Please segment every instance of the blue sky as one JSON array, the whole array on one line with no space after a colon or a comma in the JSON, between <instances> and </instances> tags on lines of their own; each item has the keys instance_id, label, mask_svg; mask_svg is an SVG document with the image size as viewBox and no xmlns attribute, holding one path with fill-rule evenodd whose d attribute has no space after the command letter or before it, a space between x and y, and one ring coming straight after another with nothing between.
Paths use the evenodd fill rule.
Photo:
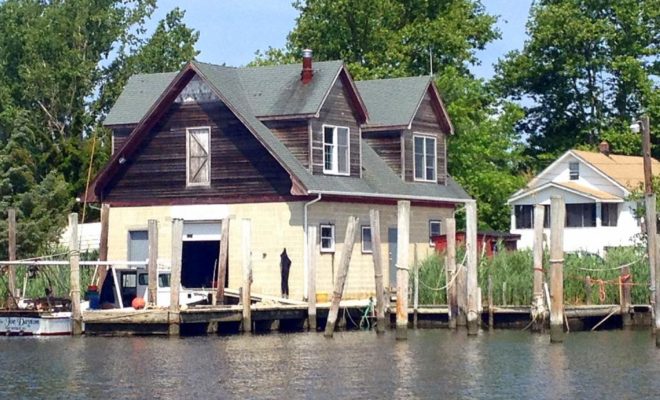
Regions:
<instances>
[{"instance_id":1,"label":"blue sky","mask_svg":"<svg viewBox=\"0 0 660 400\"><path fill-rule=\"evenodd\" d=\"M167 12L177 6L186 10L185 23L201 33L197 46L201 52L198 58L203 61L234 66L244 65L252 60L256 50L264 50L270 47L283 47L288 33L294 26L297 12L291 5L291 0L188 0L184 2L173 0L160 0L150 29L154 29L156 22L164 17ZM511 50L522 48L525 38L525 25L532 0L482 0L488 13L501 16L497 26L502 32L502 39L492 43L483 51L479 52L478 57L482 60L481 65L473 67L473 72L479 77L490 78L493 73L492 64Z\"/></svg>"}]
</instances>

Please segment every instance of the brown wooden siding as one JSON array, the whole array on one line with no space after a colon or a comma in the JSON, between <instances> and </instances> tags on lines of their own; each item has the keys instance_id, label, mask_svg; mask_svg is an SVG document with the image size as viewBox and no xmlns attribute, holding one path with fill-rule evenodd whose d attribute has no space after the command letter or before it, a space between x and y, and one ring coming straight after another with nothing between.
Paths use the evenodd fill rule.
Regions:
<instances>
[{"instance_id":1,"label":"brown wooden siding","mask_svg":"<svg viewBox=\"0 0 660 400\"><path fill-rule=\"evenodd\" d=\"M310 159L309 154L310 150L309 139L309 131L308 120L297 120L293 121L269 121L264 123L273 133L291 152L302 164L305 168L309 168L309 163Z\"/></svg>"},{"instance_id":2,"label":"brown wooden siding","mask_svg":"<svg viewBox=\"0 0 660 400\"><path fill-rule=\"evenodd\" d=\"M260 197L289 195L291 184L290 176L222 102L201 104L173 104L159 123L152 129L136 154L127 161L127 165L108 186L105 192L105 199L110 202L115 201L127 202L136 201L162 201L166 199L207 199L213 197L222 202L226 199L253 199L258 202ZM211 184L207 187L186 187L186 127L211 126Z\"/></svg>"},{"instance_id":3,"label":"brown wooden siding","mask_svg":"<svg viewBox=\"0 0 660 400\"><path fill-rule=\"evenodd\" d=\"M385 131L381 132L374 132L364 133L363 137L366 141L373 149L390 167L397 175L401 175L402 168L401 149L401 131Z\"/></svg>"},{"instance_id":4,"label":"brown wooden siding","mask_svg":"<svg viewBox=\"0 0 660 400\"><path fill-rule=\"evenodd\" d=\"M438 121L438 117L435 113L431 104L431 98L428 91L422 101L412 124L412 130L406 132L405 139L405 149L406 147L405 162L406 167L405 176L406 181L414 181L414 175L413 154L414 150L412 138L414 133L420 133L437 137L437 182L441 184L446 184L446 135L442 130Z\"/></svg>"},{"instance_id":5,"label":"brown wooden siding","mask_svg":"<svg viewBox=\"0 0 660 400\"><path fill-rule=\"evenodd\" d=\"M135 125L130 126L112 127L112 154L122 147L125 141L128 137L135 127Z\"/></svg>"},{"instance_id":6,"label":"brown wooden siding","mask_svg":"<svg viewBox=\"0 0 660 400\"><path fill-rule=\"evenodd\" d=\"M322 128L323 124L334 125L348 127L350 130L350 176L355 177L360 177L361 172L360 135L360 130L357 121L357 117L348 99L348 94L341 79L337 79L326 100L320 112L319 118L312 119L312 172L315 174L323 174L323 145Z\"/></svg>"}]
</instances>

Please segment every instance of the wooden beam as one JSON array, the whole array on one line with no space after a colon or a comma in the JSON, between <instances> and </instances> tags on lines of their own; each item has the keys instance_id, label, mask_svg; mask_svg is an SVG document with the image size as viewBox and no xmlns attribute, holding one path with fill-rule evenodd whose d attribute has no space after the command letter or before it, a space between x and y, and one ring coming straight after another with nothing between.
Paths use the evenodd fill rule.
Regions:
<instances>
[{"instance_id":1,"label":"wooden beam","mask_svg":"<svg viewBox=\"0 0 660 400\"><path fill-rule=\"evenodd\" d=\"M562 342L564 335L563 282L563 265L564 261L563 240L563 236L565 216L565 204L563 198L558 196L551 196L551 245L550 260L551 268L550 275L551 283L550 288L551 292L550 329L551 342Z\"/></svg>"},{"instance_id":2,"label":"wooden beam","mask_svg":"<svg viewBox=\"0 0 660 400\"><path fill-rule=\"evenodd\" d=\"M179 318L180 302L181 272L182 268L182 257L183 219L172 219L172 249L171 264L170 287L170 299L168 320L169 324L168 331L170 336L178 336L180 333L180 316Z\"/></svg>"},{"instance_id":3,"label":"wooden beam","mask_svg":"<svg viewBox=\"0 0 660 400\"><path fill-rule=\"evenodd\" d=\"M157 271L158 251L158 224L157 220L151 219L148 222L148 263L147 267L148 277L148 304L152 306L157 305L157 283L158 275Z\"/></svg>"},{"instance_id":4,"label":"wooden beam","mask_svg":"<svg viewBox=\"0 0 660 400\"><path fill-rule=\"evenodd\" d=\"M377 317L376 332L380 334L385 333L385 314L387 306L386 301L386 295L383 280L382 246L381 241L379 215L379 211L374 209L370 209L370 225L372 249L372 256L374 267L375 286L376 296L376 319Z\"/></svg>"},{"instance_id":5,"label":"wooden beam","mask_svg":"<svg viewBox=\"0 0 660 400\"><path fill-rule=\"evenodd\" d=\"M533 248L533 287L532 306L531 311L533 320L536 322L532 324L532 331L539 331L543 329L542 320L541 316L545 311L543 296L543 241L544 217L545 205L537 204L534 208L534 225Z\"/></svg>"},{"instance_id":6,"label":"wooden beam","mask_svg":"<svg viewBox=\"0 0 660 400\"><path fill-rule=\"evenodd\" d=\"M251 294L252 272L251 249L251 219L242 219L242 247L243 283L241 297L243 307L242 320L242 332L250 332L252 329L251 306Z\"/></svg>"},{"instance_id":7,"label":"wooden beam","mask_svg":"<svg viewBox=\"0 0 660 400\"><path fill-rule=\"evenodd\" d=\"M100 213L101 227L99 246L99 261L107 261L108 253L108 240L109 218L110 208L109 204L102 204ZM102 289L107 273L108 268L106 265L98 266L98 283L99 293L101 293Z\"/></svg>"},{"instance_id":8,"label":"wooden beam","mask_svg":"<svg viewBox=\"0 0 660 400\"><path fill-rule=\"evenodd\" d=\"M316 331L317 327L316 310L316 265L318 253L317 232L318 229L316 225L309 225L307 238L309 271L308 272L308 326L311 331Z\"/></svg>"},{"instance_id":9,"label":"wooden beam","mask_svg":"<svg viewBox=\"0 0 660 400\"><path fill-rule=\"evenodd\" d=\"M335 324L337 320L339 309L339 305L343 294L353 249L356 237L357 226L359 221L357 217L349 216L343 247L341 253L338 274L335 283L332 298L331 306L329 312L324 334L325 337L332 337L334 332Z\"/></svg>"},{"instance_id":10,"label":"wooden beam","mask_svg":"<svg viewBox=\"0 0 660 400\"><path fill-rule=\"evenodd\" d=\"M476 201L468 201L466 204L466 240L467 262L467 321L468 335L477 335L479 328L479 321L480 317L478 307L478 297L479 295L477 261L477 208Z\"/></svg>"},{"instance_id":11,"label":"wooden beam","mask_svg":"<svg viewBox=\"0 0 660 400\"><path fill-rule=\"evenodd\" d=\"M217 292L216 299L219 304L224 304L224 291L226 282L228 263L228 256L229 234L230 221L228 217L222 220L221 233L221 238L218 263L219 275L218 273Z\"/></svg>"},{"instance_id":12,"label":"wooden beam","mask_svg":"<svg viewBox=\"0 0 660 400\"><path fill-rule=\"evenodd\" d=\"M457 324L457 317L459 313L458 301L456 261L456 225L454 217L445 219L445 227L447 240L446 255L446 268L447 274L446 281L448 286L447 289L447 300L449 312L449 326L451 329L455 329Z\"/></svg>"},{"instance_id":13,"label":"wooden beam","mask_svg":"<svg viewBox=\"0 0 660 400\"><path fill-rule=\"evenodd\" d=\"M16 208L10 208L7 210L8 216L8 255L9 261L15 261L17 257L16 244ZM17 265L10 265L8 271L8 289L9 291L7 301L8 306L11 310L17 307L16 297L16 275ZM22 295L25 296L24 292Z\"/></svg>"},{"instance_id":14,"label":"wooden beam","mask_svg":"<svg viewBox=\"0 0 660 400\"><path fill-rule=\"evenodd\" d=\"M409 268L409 253L410 201L399 201L397 212L397 259L396 263L397 273L396 330L396 340L407 340L408 318Z\"/></svg>"},{"instance_id":15,"label":"wooden beam","mask_svg":"<svg viewBox=\"0 0 660 400\"><path fill-rule=\"evenodd\" d=\"M80 255L79 251L78 222L78 215L72 212L69 216L70 237L69 244L70 280L70 293L72 317L72 335L76 336L82 334L82 316L80 300L80 280L79 261Z\"/></svg>"}]
</instances>

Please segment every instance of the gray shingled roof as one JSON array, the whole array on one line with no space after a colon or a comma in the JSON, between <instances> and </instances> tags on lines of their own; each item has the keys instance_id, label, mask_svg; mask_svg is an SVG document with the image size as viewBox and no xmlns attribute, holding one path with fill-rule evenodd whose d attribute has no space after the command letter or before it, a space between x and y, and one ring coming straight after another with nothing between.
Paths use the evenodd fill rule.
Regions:
<instances>
[{"instance_id":1,"label":"gray shingled roof","mask_svg":"<svg viewBox=\"0 0 660 400\"><path fill-rule=\"evenodd\" d=\"M427 76L412 77L388 79L361 81L357 81L356 85L361 96L369 112L369 121L368 126L405 126L409 124L414 117L425 90L428 86L431 78Z\"/></svg>"},{"instance_id":2,"label":"gray shingled roof","mask_svg":"<svg viewBox=\"0 0 660 400\"><path fill-rule=\"evenodd\" d=\"M140 74L131 76L117 100L104 120L104 125L137 124L174 78L177 76L178 72L170 72L166 73Z\"/></svg>"}]
</instances>

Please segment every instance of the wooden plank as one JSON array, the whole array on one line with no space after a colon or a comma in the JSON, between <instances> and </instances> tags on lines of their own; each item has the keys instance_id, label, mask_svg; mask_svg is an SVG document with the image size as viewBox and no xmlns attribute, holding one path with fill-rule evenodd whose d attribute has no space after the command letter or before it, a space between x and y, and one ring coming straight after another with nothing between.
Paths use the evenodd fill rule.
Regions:
<instances>
[{"instance_id":1,"label":"wooden plank","mask_svg":"<svg viewBox=\"0 0 660 400\"><path fill-rule=\"evenodd\" d=\"M99 249L99 261L107 261L108 251L108 236L109 222L110 204L102 204L100 214L101 230L100 234ZM98 266L98 287L99 293L101 293L105 279L107 275L108 268L106 265Z\"/></svg>"},{"instance_id":2,"label":"wooden plank","mask_svg":"<svg viewBox=\"0 0 660 400\"><path fill-rule=\"evenodd\" d=\"M157 305L157 282L158 276L157 272L158 250L158 225L157 220L151 219L148 222L148 255L149 255L147 268L148 276L148 304L152 306Z\"/></svg>"},{"instance_id":3,"label":"wooden plank","mask_svg":"<svg viewBox=\"0 0 660 400\"><path fill-rule=\"evenodd\" d=\"M16 208L10 208L7 210L8 216L8 255L9 261L15 261L17 257L16 244ZM16 274L17 266L13 265L8 266L8 289L9 291L7 301L8 308L13 309L17 307L16 290Z\"/></svg>"},{"instance_id":4,"label":"wooden plank","mask_svg":"<svg viewBox=\"0 0 660 400\"><path fill-rule=\"evenodd\" d=\"M324 334L325 337L332 337L334 332L339 310L339 305L343 294L353 249L356 238L356 232L359 219L354 216L349 217L343 247L341 253L338 274L335 282L330 309L328 315L327 321Z\"/></svg>"},{"instance_id":5,"label":"wooden plank","mask_svg":"<svg viewBox=\"0 0 660 400\"><path fill-rule=\"evenodd\" d=\"M408 295L409 273L409 253L410 205L410 201L399 201L397 211L397 295L396 308L397 312L396 317L396 340L407 340L408 316Z\"/></svg>"},{"instance_id":6,"label":"wooden plank","mask_svg":"<svg viewBox=\"0 0 660 400\"><path fill-rule=\"evenodd\" d=\"M533 277L532 310L531 312L533 321L539 321L532 324L532 331L539 331L543 328L541 320L543 320L542 315L545 311L543 296L543 241L544 217L545 205L537 204L534 208L534 225L533 248Z\"/></svg>"},{"instance_id":7,"label":"wooden plank","mask_svg":"<svg viewBox=\"0 0 660 400\"><path fill-rule=\"evenodd\" d=\"M374 267L374 272L376 296L376 319L377 317L376 331L379 335L385 332L385 313L387 305L386 294L383 281L382 245L381 241L379 215L379 211L371 208L370 213L370 223L372 250L372 256Z\"/></svg>"},{"instance_id":8,"label":"wooden plank","mask_svg":"<svg viewBox=\"0 0 660 400\"><path fill-rule=\"evenodd\" d=\"M249 332L252 330L251 309L251 297L250 295L252 279L251 242L251 219L242 219L242 248L243 282L241 298L243 309L242 332Z\"/></svg>"},{"instance_id":9,"label":"wooden plank","mask_svg":"<svg viewBox=\"0 0 660 400\"><path fill-rule=\"evenodd\" d=\"M468 201L466 204L466 240L467 262L467 321L468 335L477 335L479 328L478 292L479 290L478 284L477 255L477 210L476 201Z\"/></svg>"},{"instance_id":10,"label":"wooden plank","mask_svg":"<svg viewBox=\"0 0 660 400\"><path fill-rule=\"evenodd\" d=\"M72 320L72 335L82 335L82 317L80 299L80 280L79 261L80 255L79 251L78 222L78 215L72 212L69 216L69 226L71 230L70 234L69 247L70 277L70 289Z\"/></svg>"},{"instance_id":11,"label":"wooden plank","mask_svg":"<svg viewBox=\"0 0 660 400\"><path fill-rule=\"evenodd\" d=\"M446 254L446 266L447 276L446 281L448 285L447 290L447 298L449 313L449 327L455 330L457 323L457 317L459 313L458 301L456 261L456 228L455 217L445 219L445 225L447 241Z\"/></svg>"},{"instance_id":12,"label":"wooden plank","mask_svg":"<svg viewBox=\"0 0 660 400\"><path fill-rule=\"evenodd\" d=\"M226 282L228 263L229 234L230 222L229 218L225 218L222 220L221 231L221 238L219 254L218 268L219 270L217 286L217 296L215 297L220 304L224 304L224 297Z\"/></svg>"},{"instance_id":13,"label":"wooden plank","mask_svg":"<svg viewBox=\"0 0 660 400\"><path fill-rule=\"evenodd\" d=\"M316 277L317 279L316 269L317 259L319 251L318 246L317 225L308 225L308 234L307 238L309 271L308 272L308 325L310 330L316 331L317 327L316 298Z\"/></svg>"},{"instance_id":14,"label":"wooden plank","mask_svg":"<svg viewBox=\"0 0 660 400\"><path fill-rule=\"evenodd\" d=\"M182 257L183 219L176 218L172 220L172 250L170 284L170 288L169 321L169 325L168 329L169 335L176 336L180 335L180 320L179 316L180 304L181 273L182 267Z\"/></svg>"},{"instance_id":15,"label":"wooden plank","mask_svg":"<svg viewBox=\"0 0 660 400\"><path fill-rule=\"evenodd\" d=\"M551 243L550 262L551 266L550 277L551 283L550 287L551 295L550 326L551 342L562 342L564 335L563 288L563 259L564 255L563 246L563 236L565 216L565 206L563 198L558 196L551 196Z\"/></svg>"}]
</instances>

